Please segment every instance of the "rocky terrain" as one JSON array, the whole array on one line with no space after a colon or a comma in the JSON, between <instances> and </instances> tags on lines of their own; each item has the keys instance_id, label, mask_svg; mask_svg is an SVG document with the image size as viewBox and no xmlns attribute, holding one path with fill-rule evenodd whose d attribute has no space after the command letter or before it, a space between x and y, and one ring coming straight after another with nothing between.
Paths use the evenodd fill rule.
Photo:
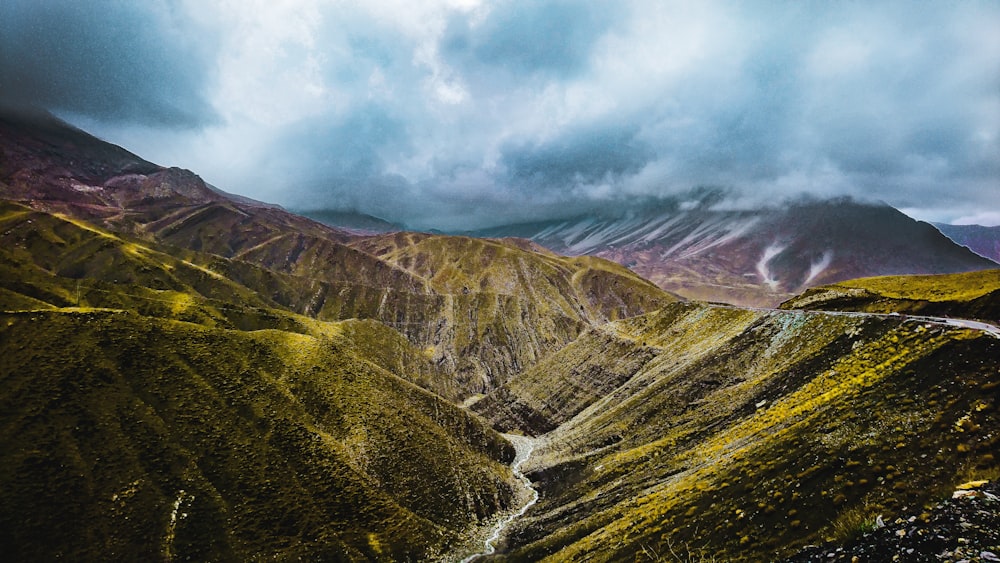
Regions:
<instances>
[{"instance_id":1,"label":"rocky terrain","mask_svg":"<svg viewBox=\"0 0 1000 563\"><path fill-rule=\"evenodd\" d=\"M1000 483L977 481L963 484L955 491L952 498L918 513L886 522L880 515L866 514L852 531L855 536L842 544L810 547L786 560L787 563L881 561L944 562L1000 562Z\"/></svg>"}]
</instances>

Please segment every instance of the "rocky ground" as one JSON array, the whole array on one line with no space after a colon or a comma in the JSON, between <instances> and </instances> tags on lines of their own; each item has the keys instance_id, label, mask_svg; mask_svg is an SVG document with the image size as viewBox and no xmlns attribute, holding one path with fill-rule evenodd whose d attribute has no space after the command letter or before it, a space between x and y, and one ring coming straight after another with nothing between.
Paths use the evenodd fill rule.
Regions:
<instances>
[{"instance_id":1,"label":"rocky ground","mask_svg":"<svg viewBox=\"0 0 1000 563\"><path fill-rule=\"evenodd\" d=\"M973 563L1000 561L1000 482L969 482L956 490L952 498L923 513L884 522L877 529L839 546L830 545L809 547L786 561L790 563L819 562L880 562L884 561Z\"/></svg>"}]
</instances>

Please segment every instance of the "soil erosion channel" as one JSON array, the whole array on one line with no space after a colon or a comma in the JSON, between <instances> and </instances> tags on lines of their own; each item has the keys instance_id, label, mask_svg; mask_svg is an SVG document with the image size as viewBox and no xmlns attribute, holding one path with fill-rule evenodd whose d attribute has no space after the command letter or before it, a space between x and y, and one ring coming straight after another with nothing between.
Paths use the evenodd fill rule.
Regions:
<instances>
[{"instance_id":1,"label":"soil erosion channel","mask_svg":"<svg viewBox=\"0 0 1000 563\"><path fill-rule=\"evenodd\" d=\"M462 563L468 563L482 556L491 554L495 552L495 544L510 524L518 518L525 514L528 509L536 503L539 497L538 491L533 488L530 480L521 472L520 468L531 456L536 444L535 438L509 434L504 434L505 438L509 440L515 447L516 455L511 467L514 474L530 492L530 499L520 509L505 516L496 524L491 534L485 542L485 546L483 551L469 556L462 560Z\"/></svg>"}]
</instances>

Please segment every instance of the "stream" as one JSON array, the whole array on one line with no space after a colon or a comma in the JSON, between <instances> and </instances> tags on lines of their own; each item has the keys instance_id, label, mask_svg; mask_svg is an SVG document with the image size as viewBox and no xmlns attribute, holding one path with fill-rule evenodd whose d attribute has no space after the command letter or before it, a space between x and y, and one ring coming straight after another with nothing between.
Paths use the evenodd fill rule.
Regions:
<instances>
[{"instance_id":1,"label":"stream","mask_svg":"<svg viewBox=\"0 0 1000 563\"><path fill-rule=\"evenodd\" d=\"M516 455L511 467L514 475L531 493L531 499L517 511L505 516L495 525L491 534L484 543L484 550L469 556L462 560L462 563L468 563L478 558L495 552L495 544L512 522L525 514L527 510L537 502L539 494L532 486L531 482L520 470L521 466L530 458L536 444L535 438L509 434L502 435L515 446Z\"/></svg>"}]
</instances>

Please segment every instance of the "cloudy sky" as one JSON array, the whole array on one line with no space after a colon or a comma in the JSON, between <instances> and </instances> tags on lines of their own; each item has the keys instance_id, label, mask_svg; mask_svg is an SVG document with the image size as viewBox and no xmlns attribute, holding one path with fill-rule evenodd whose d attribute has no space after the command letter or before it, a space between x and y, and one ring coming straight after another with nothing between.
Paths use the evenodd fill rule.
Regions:
<instances>
[{"instance_id":1,"label":"cloudy sky","mask_svg":"<svg viewBox=\"0 0 1000 563\"><path fill-rule=\"evenodd\" d=\"M149 0L4 0L0 7L0 102L42 105L68 121L158 163L190 168L221 189L299 209L353 209L421 228L463 228L559 216L683 196L698 185L732 189L730 205L749 205L802 195L845 195L883 200L923 219L1000 225L1000 2L910 0L894 2L595 0Z\"/></svg>"}]
</instances>

